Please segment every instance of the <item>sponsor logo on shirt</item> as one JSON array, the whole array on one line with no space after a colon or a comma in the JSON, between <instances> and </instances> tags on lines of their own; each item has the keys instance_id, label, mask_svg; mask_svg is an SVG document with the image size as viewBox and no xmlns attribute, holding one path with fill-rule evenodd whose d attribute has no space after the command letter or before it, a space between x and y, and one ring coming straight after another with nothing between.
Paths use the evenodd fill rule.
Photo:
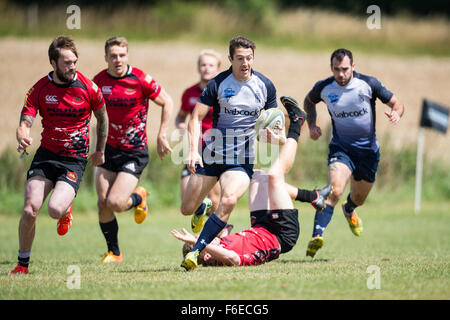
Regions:
<instances>
[{"instance_id":1,"label":"sponsor logo on shirt","mask_svg":"<svg viewBox=\"0 0 450 320\"><path fill-rule=\"evenodd\" d=\"M135 94L136 92L135 88L129 87L131 88L127 88L125 91L125 94L130 95Z\"/></svg>"},{"instance_id":2,"label":"sponsor logo on shirt","mask_svg":"<svg viewBox=\"0 0 450 320\"><path fill-rule=\"evenodd\" d=\"M112 94L112 86L103 86L102 89L102 93L106 95L107 94Z\"/></svg>"},{"instance_id":3,"label":"sponsor logo on shirt","mask_svg":"<svg viewBox=\"0 0 450 320\"><path fill-rule=\"evenodd\" d=\"M239 110L236 108L233 109L229 109L225 107L224 110L225 110L225 114L237 115L244 116L250 116L259 117L260 111L261 110L255 110L251 111L245 110Z\"/></svg>"},{"instance_id":4,"label":"sponsor logo on shirt","mask_svg":"<svg viewBox=\"0 0 450 320\"><path fill-rule=\"evenodd\" d=\"M83 104L84 100L79 97L74 97L73 102L73 104L78 105L79 105Z\"/></svg>"},{"instance_id":5,"label":"sponsor logo on shirt","mask_svg":"<svg viewBox=\"0 0 450 320\"><path fill-rule=\"evenodd\" d=\"M337 118L353 118L360 117L368 113L368 112L367 108L362 108L364 109L348 112L343 111L339 113L333 112L334 116Z\"/></svg>"},{"instance_id":6,"label":"sponsor logo on shirt","mask_svg":"<svg viewBox=\"0 0 450 320\"><path fill-rule=\"evenodd\" d=\"M339 95L335 94L329 94L328 97L331 103L334 104L339 100Z\"/></svg>"},{"instance_id":7,"label":"sponsor logo on shirt","mask_svg":"<svg viewBox=\"0 0 450 320\"><path fill-rule=\"evenodd\" d=\"M55 95L46 95L45 98L46 103L51 104L58 104L57 96Z\"/></svg>"}]
</instances>

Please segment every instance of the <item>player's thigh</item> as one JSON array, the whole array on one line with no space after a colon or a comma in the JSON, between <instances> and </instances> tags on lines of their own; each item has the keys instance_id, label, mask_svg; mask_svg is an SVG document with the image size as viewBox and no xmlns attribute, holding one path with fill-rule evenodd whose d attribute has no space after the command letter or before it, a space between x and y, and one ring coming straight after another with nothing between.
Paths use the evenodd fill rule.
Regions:
<instances>
[{"instance_id":1,"label":"player's thigh","mask_svg":"<svg viewBox=\"0 0 450 320\"><path fill-rule=\"evenodd\" d=\"M109 191L115 180L117 176L117 173L108 170L101 167L97 167L96 172L96 190L99 201L106 201Z\"/></svg>"},{"instance_id":2,"label":"player's thigh","mask_svg":"<svg viewBox=\"0 0 450 320\"><path fill-rule=\"evenodd\" d=\"M190 175L186 175L188 176L184 176L181 178L180 187L180 195L181 199L182 199L186 191Z\"/></svg>"},{"instance_id":3,"label":"player's thigh","mask_svg":"<svg viewBox=\"0 0 450 320\"><path fill-rule=\"evenodd\" d=\"M374 183L363 180L358 180L360 181L355 180L353 176L351 177L350 186L350 192L352 201L357 205L362 205L365 201L369 193L372 188Z\"/></svg>"},{"instance_id":4,"label":"player's thigh","mask_svg":"<svg viewBox=\"0 0 450 320\"><path fill-rule=\"evenodd\" d=\"M230 200L231 202L235 202L245 193L248 188L250 183L250 179L248 175L245 171L239 170L228 170L223 173L220 177L219 181L221 189L221 203L226 199Z\"/></svg>"},{"instance_id":5,"label":"player's thigh","mask_svg":"<svg viewBox=\"0 0 450 320\"><path fill-rule=\"evenodd\" d=\"M53 182L46 178L42 176L34 176L27 180L25 191L25 202L24 209L28 211L33 212L37 214L48 195L54 186Z\"/></svg>"},{"instance_id":6,"label":"player's thigh","mask_svg":"<svg viewBox=\"0 0 450 320\"><path fill-rule=\"evenodd\" d=\"M119 172L117 175L115 180L112 186L111 186L108 198L112 198L127 199L129 198L136 187L139 180L137 177L132 174L125 172Z\"/></svg>"},{"instance_id":7,"label":"player's thigh","mask_svg":"<svg viewBox=\"0 0 450 320\"><path fill-rule=\"evenodd\" d=\"M49 214L54 218L58 218L62 217L66 213L76 194L74 187L68 183L64 181L57 181L54 188L53 192L50 197L48 202Z\"/></svg>"},{"instance_id":8,"label":"player's thigh","mask_svg":"<svg viewBox=\"0 0 450 320\"><path fill-rule=\"evenodd\" d=\"M220 183L217 182L214 186L208 193L208 197L212 202L212 211L209 212L213 212L216 211L219 203L221 194L221 190Z\"/></svg>"},{"instance_id":9,"label":"player's thigh","mask_svg":"<svg viewBox=\"0 0 450 320\"><path fill-rule=\"evenodd\" d=\"M248 200L249 208L250 212L261 210L269 210L269 200L268 179L268 175L262 170L254 170L254 173L250 183L249 190L249 196Z\"/></svg>"},{"instance_id":10,"label":"player's thigh","mask_svg":"<svg viewBox=\"0 0 450 320\"><path fill-rule=\"evenodd\" d=\"M334 162L329 165L328 170L328 179L329 183L333 186L333 192L330 196L331 201L338 201L342 195L347 184L352 174L351 169L345 164L341 162Z\"/></svg>"},{"instance_id":11,"label":"player's thigh","mask_svg":"<svg viewBox=\"0 0 450 320\"><path fill-rule=\"evenodd\" d=\"M186 191L183 196L182 201L182 214L192 214L194 211L201 203L208 193L213 187L217 182L217 177L198 174L193 174L189 176L189 180L186 187Z\"/></svg>"}]
</instances>

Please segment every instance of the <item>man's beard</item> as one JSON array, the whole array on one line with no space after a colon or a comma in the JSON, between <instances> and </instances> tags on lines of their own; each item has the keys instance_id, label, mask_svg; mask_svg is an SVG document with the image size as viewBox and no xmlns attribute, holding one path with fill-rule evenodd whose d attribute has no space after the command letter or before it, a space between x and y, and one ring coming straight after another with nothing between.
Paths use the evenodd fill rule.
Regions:
<instances>
[{"instance_id":1,"label":"man's beard","mask_svg":"<svg viewBox=\"0 0 450 320\"><path fill-rule=\"evenodd\" d=\"M71 76L70 78L63 73L59 68L55 68L57 69L55 71L58 78L61 82L68 83L72 81L74 79L75 73L71 73L67 72L68 75Z\"/></svg>"}]
</instances>

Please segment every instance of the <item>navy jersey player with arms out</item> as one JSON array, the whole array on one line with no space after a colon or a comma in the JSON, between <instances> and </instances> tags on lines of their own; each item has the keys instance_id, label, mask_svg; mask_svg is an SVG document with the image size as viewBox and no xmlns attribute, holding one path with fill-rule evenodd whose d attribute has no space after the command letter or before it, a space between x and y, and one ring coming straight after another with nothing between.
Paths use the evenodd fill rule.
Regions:
<instances>
[{"instance_id":1,"label":"navy jersey player with arms out","mask_svg":"<svg viewBox=\"0 0 450 320\"><path fill-rule=\"evenodd\" d=\"M332 139L329 145L328 166L328 179L333 188L333 193L327 200L327 206L323 212L316 212L312 240L308 243L307 255L313 257L324 244L323 233L333 214L334 208L342 195L347 184L350 180L350 192L342 206L343 212L351 230L354 235L361 236L363 229L362 221L356 213L355 208L362 205L367 197L374 183L380 156L379 145L375 131L375 102L377 98L389 106L390 110L384 113L392 124L398 123L405 109L398 99L375 78L356 72L352 54L348 49L336 49L331 56L331 69L333 76L316 83L312 89L305 98L304 103L311 139L316 140L322 135L321 129L316 124L317 115L316 110L316 104L322 101L326 104L332 120Z\"/></svg>"}]
</instances>

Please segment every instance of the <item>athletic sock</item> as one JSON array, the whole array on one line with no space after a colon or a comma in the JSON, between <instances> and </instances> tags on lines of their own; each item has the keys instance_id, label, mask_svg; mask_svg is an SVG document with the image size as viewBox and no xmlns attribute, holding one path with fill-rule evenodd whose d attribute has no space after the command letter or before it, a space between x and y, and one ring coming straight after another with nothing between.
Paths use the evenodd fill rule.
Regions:
<instances>
[{"instance_id":1,"label":"athletic sock","mask_svg":"<svg viewBox=\"0 0 450 320\"><path fill-rule=\"evenodd\" d=\"M355 209L358 206L351 200L350 195L350 194L349 192L347 199L347 201L344 207L346 213L352 213Z\"/></svg>"},{"instance_id":2,"label":"athletic sock","mask_svg":"<svg viewBox=\"0 0 450 320\"><path fill-rule=\"evenodd\" d=\"M115 217L112 221L105 223L101 223L100 221L100 227L103 234L107 243L108 251L112 251L114 255L120 255L120 252L118 242L118 224L116 219Z\"/></svg>"},{"instance_id":3,"label":"athletic sock","mask_svg":"<svg viewBox=\"0 0 450 320\"><path fill-rule=\"evenodd\" d=\"M30 255L31 253L30 251L26 252L20 252L19 250L18 255L18 263L20 266L28 268L30 259Z\"/></svg>"},{"instance_id":4,"label":"athletic sock","mask_svg":"<svg viewBox=\"0 0 450 320\"><path fill-rule=\"evenodd\" d=\"M196 250L202 251L219 233L226 225L226 222L221 221L214 212L209 218L206 222L204 226L196 243L191 251L192 252Z\"/></svg>"},{"instance_id":5,"label":"athletic sock","mask_svg":"<svg viewBox=\"0 0 450 320\"><path fill-rule=\"evenodd\" d=\"M318 195L316 190L310 190L300 189L299 187L297 195L295 199L296 200L301 202L305 202L310 203L317 199Z\"/></svg>"},{"instance_id":6,"label":"athletic sock","mask_svg":"<svg viewBox=\"0 0 450 320\"><path fill-rule=\"evenodd\" d=\"M288 132L287 138L292 138L298 141L300 135L301 127L303 123L303 119L299 119L295 122L291 120Z\"/></svg>"},{"instance_id":7,"label":"athletic sock","mask_svg":"<svg viewBox=\"0 0 450 320\"><path fill-rule=\"evenodd\" d=\"M334 211L334 207L327 205L325 209L322 211L316 211L316 212L314 220L314 227L312 237L321 236L325 230L331 219Z\"/></svg>"},{"instance_id":8,"label":"athletic sock","mask_svg":"<svg viewBox=\"0 0 450 320\"><path fill-rule=\"evenodd\" d=\"M132 201L132 203L130 209L137 206L142 203L142 198L139 194L135 193L132 193L130 197L131 197Z\"/></svg>"}]
</instances>

